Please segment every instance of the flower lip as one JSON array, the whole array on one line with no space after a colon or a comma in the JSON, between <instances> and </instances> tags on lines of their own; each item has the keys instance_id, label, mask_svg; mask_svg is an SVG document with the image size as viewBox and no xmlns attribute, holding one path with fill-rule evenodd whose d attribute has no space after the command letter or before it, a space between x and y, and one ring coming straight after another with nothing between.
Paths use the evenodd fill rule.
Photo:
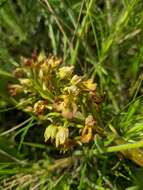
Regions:
<instances>
[{"instance_id":1,"label":"flower lip","mask_svg":"<svg viewBox=\"0 0 143 190\"><path fill-rule=\"evenodd\" d=\"M34 105L34 112L38 115L43 115L44 114L46 110L47 102L46 100L41 100L37 101Z\"/></svg>"},{"instance_id":2,"label":"flower lip","mask_svg":"<svg viewBox=\"0 0 143 190\"><path fill-rule=\"evenodd\" d=\"M93 131L92 127L86 126L85 126L82 131L81 140L82 143L88 143L92 140L93 134L92 135Z\"/></svg>"}]
</instances>

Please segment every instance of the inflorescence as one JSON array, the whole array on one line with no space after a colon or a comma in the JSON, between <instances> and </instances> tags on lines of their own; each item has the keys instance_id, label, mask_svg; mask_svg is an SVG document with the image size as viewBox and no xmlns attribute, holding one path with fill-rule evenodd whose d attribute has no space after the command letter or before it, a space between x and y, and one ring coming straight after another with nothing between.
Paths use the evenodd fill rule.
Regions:
<instances>
[{"instance_id":1,"label":"inflorescence","mask_svg":"<svg viewBox=\"0 0 143 190\"><path fill-rule=\"evenodd\" d=\"M97 84L91 79L87 79L86 76L81 76L74 74L74 66L65 66L61 59L57 58L56 56L50 55L47 57L42 54L37 55L33 54L31 58L23 58L19 67L14 70L13 74L17 79L17 84L10 84L8 88L11 95L18 103L21 109L26 112L32 115L46 127L45 130L44 137L46 142L52 142L55 146L61 150L65 151L70 149L79 144L90 143L93 139L96 130L97 120L96 116L100 106L101 100L100 96L97 92Z\"/></svg>"}]
</instances>

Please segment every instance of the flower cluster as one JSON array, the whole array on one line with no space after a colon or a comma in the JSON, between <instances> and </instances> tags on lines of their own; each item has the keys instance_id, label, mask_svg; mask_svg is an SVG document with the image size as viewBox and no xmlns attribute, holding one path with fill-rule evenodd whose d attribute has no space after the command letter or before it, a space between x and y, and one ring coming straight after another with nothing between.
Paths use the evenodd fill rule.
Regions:
<instances>
[{"instance_id":1,"label":"flower cluster","mask_svg":"<svg viewBox=\"0 0 143 190\"><path fill-rule=\"evenodd\" d=\"M60 149L65 151L72 148L76 144L88 143L92 140L95 133L97 124L96 117L100 105L101 99L97 92L97 86L92 79L88 79L84 76L79 76L74 74L74 66L63 66L62 60L52 55L46 56L42 54L37 55L33 54L31 58L23 58L19 67L15 69L13 73L17 80L17 84L11 84L8 86L9 92L15 99L18 103L21 109L35 116L46 127L44 136L46 141L54 143L56 147Z\"/></svg>"}]
</instances>

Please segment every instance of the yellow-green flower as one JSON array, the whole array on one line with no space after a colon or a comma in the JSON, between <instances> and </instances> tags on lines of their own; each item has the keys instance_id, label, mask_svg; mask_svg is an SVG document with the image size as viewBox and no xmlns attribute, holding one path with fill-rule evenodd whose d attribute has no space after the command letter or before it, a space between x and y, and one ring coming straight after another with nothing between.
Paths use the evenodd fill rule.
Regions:
<instances>
[{"instance_id":1,"label":"yellow-green flower","mask_svg":"<svg viewBox=\"0 0 143 190\"><path fill-rule=\"evenodd\" d=\"M72 81L70 81L72 85L76 85L80 83L82 81L82 77L77 75L74 75L71 80Z\"/></svg>"},{"instance_id":2,"label":"yellow-green flower","mask_svg":"<svg viewBox=\"0 0 143 190\"><path fill-rule=\"evenodd\" d=\"M56 125L50 124L52 125L49 125L46 129L44 134L45 142L49 140L49 139L54 140L56 137L58 131L58 127Z\"/></svg>"},{"instance_id":3,"label":"yellow-green flower","mask_svg":"<svg viewBox=\"0 0 143 190\"><path fill-rule=\"evenodd\" d=\"M93 82L93 80L92 79L88 79L88 80L82 82L82 86L83 90L90 91L95 91L96 89L97 84Z\"/></svg>"},{"instance_id":4,"label":"yellow-green flower","mask_svg":"<svg viewBox=\"0 0 143 190\"><path fill-rule=\"evenodd\" d=\"M60 100L56 102L56 100L54 104L53 103L53 107L56 111L61 112L61 114L64 118L68 119L72 119L76 114L78 109L78 107L75 100L72 96L68 95L62 95L60 98Z\"/></svg>"},{"instance_id":5,"label":"yellow-green flower","mask_svg":"<svg viewBox=\"0 0 143 190\"><path fill-rule=\"evenodd\" d=\"M70 102L70 104L68 105L64 105L62 109L62 116L66 118L67 119L72 119L74 116L75 118L75 116L77 112L78 107L77 106L75 102Z\"/></svg>"},{"instance_id":6,"label":"yellow-green flower","mask_svg":"<svg viewBox=\"0 0 143 190\"><path fill-rule=\"evenodd\" d=\"M65 143L69 136L69 129L64 127L58 127L58 131L56 135L56 140L55 144L56 142L56 147L60 146L58 145L63 145Z\"/></svg>"},{"instance_id":7,"label":"yellow-green flower","mask_svg":"<svg viewBox=\"0 0 143 190\"><path fill-rule=\"evenodd\" d=\"M51 67L52 69L58 67L61 63L63 61L55 56L50 56L52 57L49 57L47 61L48 61L48 63Z\"/></svg>"},{"instance_id":8,"label":"yellow-green flower","mask_svg":"<svg viewBox=\"0 0 143 190\"><path fill-rule=\"evenodd\" d=\"M22 85L24 86L22 87L31 87L32 85L32 81L30 79L26 78L20 78L19 80L21 84Z\"/></svg>"},{"instance_id":9,"label":"yellow-green flower","mask_svg":"<svg viewBox=\"0 0 143 190\"><path fill-rule=\"evenodd\" d=\"M59 68L59 73L58 74L60 79L65 79L65 78L69 79L71 76L73 72L74 67L72 66L67 66Z\"/></svg>"},{"instance_id":10,"label":"yellow-green flower","mask_svg":"<svg viewBox=\"0 0 143 190\"><path fill-rule=\"evenodd\" d=\"M44 100L41 100L37 101L34 105L34 112L38 115L43 115L44 114L46 110L47 102Z\"/></svg>"},{"instance_id":11,"label":"yellow-green flower","mask_svg":"<svg viewBox=\"0 0 143 190\"><path fill-rule=\"evenodd\" d=\"M72 85L68 87L63 88L65 89L63 90L69 94L74 95L72 96L77 96L78 95L80 90L79 89L77 86L73 85Z\"/></svg>"}]
</instances>

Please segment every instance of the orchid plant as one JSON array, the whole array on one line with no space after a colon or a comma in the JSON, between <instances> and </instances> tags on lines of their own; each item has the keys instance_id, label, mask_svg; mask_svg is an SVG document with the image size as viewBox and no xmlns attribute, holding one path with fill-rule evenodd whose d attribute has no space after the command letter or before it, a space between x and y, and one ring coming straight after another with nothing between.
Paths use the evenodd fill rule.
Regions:
<instances>
[{"instance_id":1,"label":"orchid plant","mask_svg":"<svg viewBox=\"0 0 143 190\"><path fill-rule=\"evenodd\" d=\"M44 137L46 142L52 142L58 148L63 151L66 151L73 148L76 145L80 145L84 143L88 143L92 141L95 133L96 129L97 122L96 115L99 110L101 99L97 91L97 84L92 81L94 80L89 79L85 76L81 76L74 74L74 66L64 66L63 60L53 55L49 55L48 57L41 53L38 55L33 53L31 58L22 58L21 64L13 71L13 75L17 78L17 84L10 84L8 88L9 88L9 92L14 99L18 101L21 109L26 112L32 115L45 126L45 130Z\"/></svg>"}]
</instances>

